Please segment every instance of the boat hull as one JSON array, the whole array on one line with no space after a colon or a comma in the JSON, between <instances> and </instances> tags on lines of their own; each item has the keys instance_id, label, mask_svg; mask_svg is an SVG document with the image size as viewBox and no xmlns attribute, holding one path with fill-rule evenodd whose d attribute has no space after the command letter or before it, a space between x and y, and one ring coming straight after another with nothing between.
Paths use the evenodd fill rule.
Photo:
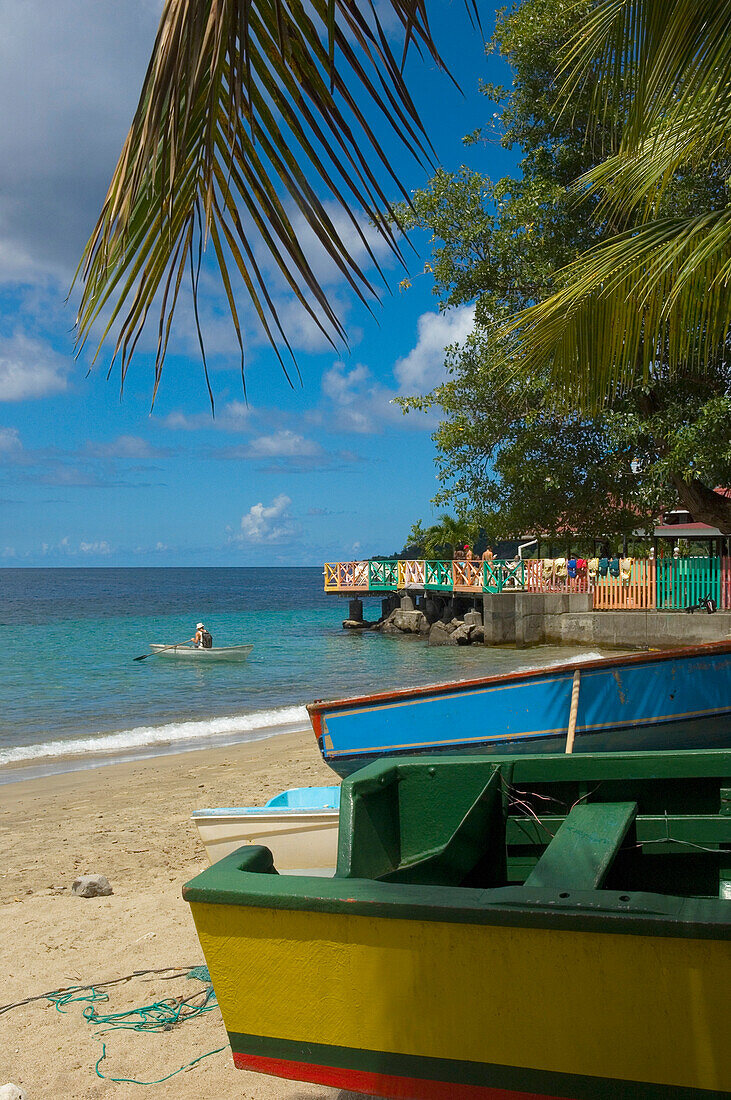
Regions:
<instances>
[{"instance_id":1,"label":"boat hull","mask_svg":"<svg viewBox=\"0 0 731 1100\"><path fill-rule=\"evenodd\" d=\"M314 703L307 706L324 761L343 777L377 758L415 753L491 752L506 753L563 752L566 747L575 672L579 674L578 707L573 752L731 747L731 642L684 650L620 657L504 676L383 693L366 697Z\"/></svg>"},{"instance_id":2,"label":"boat hull","mask_svg":"<svg viewBox=\"0 0 731 1100\"><path fill-rule=\"evenodd\" d=\"M211 661L230 661L245 660L253 649L253 645L247 645L226 647L198 648L186 645L169 647L162 644L150 644L150 650L157 656L206 662Z\"/></svg>"},{"instance_id":3,"label":"boat hull","mask_svg":"<svg viewBox=\"0 0 731 1100\"><path fill-rule=\"evenodd\" d=\"M454 757L430 764L416 760L382 761L343 784L337 874L329 880L278 875L265 848L241 850L202 873L185 888L238 1067L399 1100L530 1100L541 1096L564 1100L707 1100L731 1096L727 996L731 974L730 755L729 751L533 757Z\"/></svg>"},{"instance_id":4,"label":"boat hull","mask_svg":"<svg viewBox=\"0 0 731 1100\"><path fill-rule=\"evenodd\" d=\"M731 1081L727 1056L729 944L723 940L679 939L401 919L392 921L373 916L193 905L194 919L227 1029L235 1064L240 1068L381 1096L415 1100L525 1100L529 1097L615 1100L727 1096Z\"/></svg>"},{"instance_id":5,"label":"boat hull","mask_svg":"<svg viewBox=\"0 0 731 1100\"><path fill-rule=\"evenodd\" d=\"M640 727L629 725L588 733L584 731L574 744L573 753L578 754L602 752L675 751L686 749L703 749L728 748L731 744L731 718L725 714L717 717L671 722ZM418 756L438 759L451 756L457 751L466 756L542 754L561 754L565 752L566 734L555 736L531 738L529 742L521 738L506 739L498 738L461 745L455 744L436 747L427 745L422 748L383 752L345 754L335 760L325 757L327 763L344 779L385 756L394 758Z\"/></svg>"},{"instance_id":6,"label":"boat hull","mask_svg":"<svg viewBox=\"0 0 731 1100\"><path fill-rule=\"evenodd\" d=\"M192 816L210 863L214 863L243 846L264 844L272 853L278 870L289 873L334 874L337 856L339 787L301 789L275 797L264 807L237 807L196 810ZM300 794L299 805L275 805L278 801L292 794Z\"/></svg>"}]
</instances>

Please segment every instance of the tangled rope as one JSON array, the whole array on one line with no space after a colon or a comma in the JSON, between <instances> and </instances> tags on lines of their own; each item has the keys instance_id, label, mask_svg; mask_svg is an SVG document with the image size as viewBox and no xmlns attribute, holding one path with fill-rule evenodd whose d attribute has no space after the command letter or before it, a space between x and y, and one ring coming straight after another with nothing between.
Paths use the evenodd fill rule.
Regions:
<instances>
[{"instance_id":1,"label":"tangled rope","mask_svg":"<svg viewBox=\"0 0 731 1100\"><path fill-rule=\"evenodd\" d=\"M99 1037L112 1031L123 1030L150 1033L166 1032L216 1009L218 1005L207 968L203 966L188 968L164 968L136 971L129 975L92 984L66 987L0 1007L0 1014L38 1000L46 1000L53 1004L59 1013L64 1014L71 1004L84 1004L83 1017L93 1026L98 1028L93 1037L102 1042L102 1052L95 1065L95 1072L99 1078L113 1082L146 1085L161 1083L195 1065L204 1059L227 1048L223 1047L204 1053L160 1079L149 1081L105 1075L99 1068L106 1058L106 1043ZM100 1013L96 1006L110 1001L109 994L101 987L118 984L146 974L167 974L165 980L186 977L203 982L206 987L186 997L170 997L119 1013Z\"/></svg>"}]
</instances>

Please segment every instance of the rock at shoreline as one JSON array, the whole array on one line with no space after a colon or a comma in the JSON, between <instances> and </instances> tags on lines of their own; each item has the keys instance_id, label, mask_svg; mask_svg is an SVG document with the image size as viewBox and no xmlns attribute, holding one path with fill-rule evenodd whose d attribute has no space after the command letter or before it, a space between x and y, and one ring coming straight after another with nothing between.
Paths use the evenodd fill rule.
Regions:
<instances>
[{"instance_id":1,"label":"rock at shoreline","mask_svg":"<svg viewBox=\"0 0 731 1100\"><path fill-rule=\"evenodd\" d=\"M374 629L380 624L364 620L359 620L347 619L342 622L343 629L357 630Z\"/></svg>"},{"instance_id":2,"label":"rock at shoreline","mask_svg":"<svg viewBox=\"0 0 731 1100\"><path fill-rule=\"evenodd\" d=\"M432 646L443 645L469 645L475 643L484 643L484 629L480 612L466 612L464 620L454 616L447 621L440 619L430 623L430 617L421 610L408 610L400 607L393 610L379 623L365 624L347 620L343 623L344 627L354 629L369 626L373 629L389 635L420 635L428 638L428 644ZM430 611L434 611L435 604L433 600Z\"/></svg>"},{"instance_id":3,"label":"rock at shoreline","mask_svg":"<svg viewBox=\"0 0 731 1100\"><path fill-rule=\"evenodd\" d=\"M454 629L450 629L451 624L446 624L440 621L433 624L429 633L428 642L429 646L452 645L457 645L458 641L454 636L455 632Z\"/></svg>"},{"instance_id":4,"label":"rock at shoreline","mask_svg":"<svg viewBox=\"0 0 731 1100\"><path fill-rule=\"evenodd\" d=\"M399 608L393 611L382 624L381 629L384 634L427 634L430 630L428 621L422 611L410 610L403 610Z\"/></svg>"},{"instance_id":5,"label":"rock at shoreline","mask_svg":"<svg viewBox=\"0 0 731 1100\"><path fill-rule=\"evenodd\" d=\"M72 886L72 894L86 898L102 896L108 896L113 894L113 889L105 875L98 874L80 876L75 880ZM0 1092L0 1100L2 1100L2 1095Z\"/></svg>"},{"instance_id":6,"label":"rock at shoreline","mask_svg":"<svg viewBox=\"0 0 731 1100\"><path fill-rule=\"evenodd\" d=\"M27 1100L27 1095L24 1090L12 1083L7 1083L0 1087L0 1100Z\"/></svg>"}]
</instances>

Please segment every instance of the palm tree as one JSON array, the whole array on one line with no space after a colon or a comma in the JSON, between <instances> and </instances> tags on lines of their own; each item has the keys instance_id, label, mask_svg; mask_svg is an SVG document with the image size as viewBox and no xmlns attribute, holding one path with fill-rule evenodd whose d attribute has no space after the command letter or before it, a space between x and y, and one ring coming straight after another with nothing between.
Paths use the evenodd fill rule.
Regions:
<instances>
[{"instance_id":1,"label":"palm tree","mask_svg":"<svg viewBox=\"0 0 731 1100\"><path fill-rule=\"evenodd\" d=\"M444 513L439 519L439 523L428 529L424 543L424 552L427 558L437 558L447 552L449 559L453 559L456 549L466 544L471 544L476 532L472 524Z\"/></svg>"},{"instance_id":2,"label":"palm tree","mask_svg":"<svg viewBox=\"0 0 731 1100\"><path fill-rule=\"evenodd\" d=\"M731 148L731 3L727 0L598 0L567 52L563 110L570 110L572 92L582 83L593 84L595 113L598 123L609 100L628 102L628 116L618 152L576 182L577 194L602 193L600 212L619 232L587 252L560 274L563 284L557 294L513 317L508 329L517 339L517 352L527 369L552 360L555 380L567 403L591 412L640 381L651 382L657 363L664 362L671 371L699 369L724 350L731 322L731 208L726 201L719 208L681 217L659 215L667 185L678 174L715 161L726 162Z\"/></svg>"},{"instance_id":3,"label":"palm tree","mask_svg":"<svg viewBox=\"0 0 731 1100\"><path fill-rule=\"evenodd\" d=\"M262 267L262 254L270 256L290 291L331 341L346 336L295 230L297 221L308 228L358 296L365 301L374 289L354 258L348 237L357 239L375 264L364 226L369 221L398 256L397 224L381 179L408 201L375 126L378 121L419 160L431 163L430 146L403 78L403 63L413 45L443 68L428 22L426 0L387 0L403 32L403 57L394 56L374 6L366 0L166 0L140 99L98 220L76 274L84 284L77 322L79 351L98 322L102 332L95 357L112 329L117 333L113 360L120 356L122 382L151 308L159 309L153 402L169 340L172 320L184 276L189 273L204 367L205 357L197 303L203 249L209 244L220 274L244 365L244 335L237 304L241 290L249 298L283 366L279 345L289 346ZM476 20L476 0L464 0Z\"/></svg>"},{"instance_id":4,"label":"palm tree","mask_svg":"<svg viewBox=\"0 0 731 1100\"><path fill-rule=\"evenodd\" d=\"M618 232L584 254L559 275L559 292L512 318L507 327L516 357L528 371L551 362L559 402L591 413L631 388L642 386L652 412L652 386L665 374L701 373L710 361L728 360L728 340L731 323L731 207L727 193L709 209L676 214L662 209L669 182L688 172L715 164L725 179L731 147L731 3L727 0L598 0L567 52L564 110L570 110L571 94L581 82L593 87L595 117L600 124L606 104L626 101L629 112L618 151L577 181L577 195L600 194L599 212ZM673 478L680 498L696 518L731 532L731 501L696 479Z\"/></svg>"}]
</instances>

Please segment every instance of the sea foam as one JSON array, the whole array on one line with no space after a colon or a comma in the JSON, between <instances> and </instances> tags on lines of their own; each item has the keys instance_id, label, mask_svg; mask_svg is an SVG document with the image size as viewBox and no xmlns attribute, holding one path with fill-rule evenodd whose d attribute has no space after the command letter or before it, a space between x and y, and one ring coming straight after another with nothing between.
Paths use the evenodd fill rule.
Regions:
<instances>
[{"instance_id":1,"label":"sea foam","mask_svg":"<svg viewBox=\"0 0 731 1100\"><path fill-rule=\"evenodd\" d=\"M150 746L180 742L201 742L208 739L229 738L244 740L256 739L257 735L302 728L308 724L308 716L305 706L298 705L234 716L170 723L154 726L140 726L115 732L80 738L61 739L0 750L0 766L34 760L91 754L125 753Z\"/></svg>"}]
</instances>

